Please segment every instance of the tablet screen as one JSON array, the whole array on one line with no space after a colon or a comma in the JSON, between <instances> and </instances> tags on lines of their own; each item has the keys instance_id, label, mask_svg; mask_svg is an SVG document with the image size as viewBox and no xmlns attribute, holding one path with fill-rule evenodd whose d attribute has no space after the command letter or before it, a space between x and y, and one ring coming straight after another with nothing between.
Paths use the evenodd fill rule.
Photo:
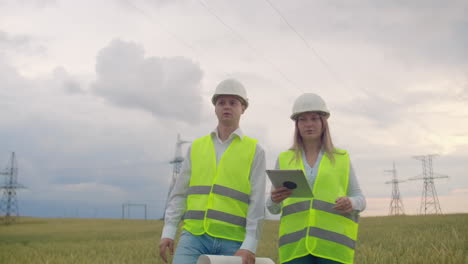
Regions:
<instances>
[{"instance_id":1,"label":"tablet screen","mask_svg":"<svg viewBox=\"0 0 468 264\"><path fill-rule=\"evenodd\" d=\"M302 170L266 170L268 176L269 176L270 180L275 188L278 188L283 186L293 190L292 194L290 197L311 198L313 197L312 191L308 182Z\"/></svg>"}]
</instances>

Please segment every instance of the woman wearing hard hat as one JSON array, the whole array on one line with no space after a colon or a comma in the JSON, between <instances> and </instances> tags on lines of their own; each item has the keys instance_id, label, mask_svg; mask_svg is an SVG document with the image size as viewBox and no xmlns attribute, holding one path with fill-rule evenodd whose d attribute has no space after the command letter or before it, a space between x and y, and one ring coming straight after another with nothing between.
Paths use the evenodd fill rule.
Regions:
<instances>
[{"instance_id":1,"label":"woman wearing hard hat","mask_svg":"<svg viewBox=\"0 0 468 264\"><path fill-rule=\"evenodd\" d=\"M358 230L359 213L365 209L366 201L361 191L355 174L351 165L348 152L334 147L331 139L329 126L327 121L330 115L328 108L321 97L312 93L305 93L298 97L294 103L291 118L295 123L294 142L292 147L279 155L276 165L277 169L302 169L312 189L312 198L301 198L289 197L294 191L286 187L272 188L270 199L267 199L267 207L270 213L275 214L281 213L281 221L279 231L279 255L281 263L353 263L355 246Z\"/></svg>"}]
</instances>

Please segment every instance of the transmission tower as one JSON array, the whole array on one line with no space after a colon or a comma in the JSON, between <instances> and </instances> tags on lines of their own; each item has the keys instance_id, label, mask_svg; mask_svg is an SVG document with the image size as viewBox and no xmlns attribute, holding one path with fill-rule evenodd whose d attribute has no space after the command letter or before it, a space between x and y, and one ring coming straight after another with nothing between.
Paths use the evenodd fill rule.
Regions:
<instances>
[{"instance_id":1,"label":"transmission tower","mask_svg":"<svg viewBox=\"0 0 468 264\"><path fill-rule=\"evenodd\" d=\"M18 169L14 151L12 152L10 161L7 167L4 171L0 171L0 175L6 176L4 182L0 184L0 190L3 190L2 200L1 198L0 202L0 217L2 221L6 224L10 224L16 221L16 219L19 215L18 205L17 201L16 192L17 189L25 188L17 182Z\"/></svg>"},{"instance_id":2,"label":"transmission tower","mask_svg":"<svg viewBox=\"0 0 468 264\"><path fill-rule=\"evenodd\" d=\"M397 173L394 161L393 164L393 169L391 170L386 170L383 172L387 172L392 173L392 180L384 183L388 184L392 184L392 199L390 203L389 215L404 215L404 208L402 200L400 194L398 183L402 182L406 182L404 181L399 181L397 178Z\"/></svg>"},{"instance_id":3,"label":"transmission tower","mask_svg":"<svg viewBox=\"0 0 468 264\"><path fill-rule=\"evenodd\" d=\"M432 158L438 156L437 154L426 155L414 156L413 158L422 161L422 168L423 172L422 175L410 178L408 180L424 180L423 192L422 192L420 208L419 213L424 215L431 214L442 214L442 211L439 202L436 190L434 183L434 179L441 178L449 178L445 175L435 174L438 176L434 176L432 164Z\"/></svg>"},{"instance_id":4,"label":"transmission tower","mask_svg":"<svg viewBox=\"0 0 468 264\"><path fill-rule=\"evenodd\" d=\"M190 141L181 140L180 134L178 134L176 143L174 159L170 161L170 164L173 164L173 171L169 188L166 201L165 209L167 208L167 202L174 186L177 178L180 173L182 165L184 159L182 155L182 149L181 149L183 144L190 143ZM164 210L163 219L164 219L165 214L165 210Z\"/></svg>"},{"instance_id":5,"label":"transmission tower","mask_svg":"<svg viewBox=\"0 0 468 264\"><path fill-rule=\"evenodd\" d=\"M130 213L130 209L133 207L139 207L143 208L144 212L144 219L147 220L147 204L139 203L132 203L129 202L122 204L122 220L126 219L125 218L129 219L131 218Z\"/></svg>"}]
</instances>

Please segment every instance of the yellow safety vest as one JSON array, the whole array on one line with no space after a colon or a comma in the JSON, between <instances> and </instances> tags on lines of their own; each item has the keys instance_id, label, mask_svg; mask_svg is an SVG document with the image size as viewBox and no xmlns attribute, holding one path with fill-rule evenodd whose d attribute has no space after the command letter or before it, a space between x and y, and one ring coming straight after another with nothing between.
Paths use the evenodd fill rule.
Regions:
<instances>
[{"instance_id":1,"label":"yellow safety vest","mask_svg":"<svg viewBox=\"0 0 468 264\"><path fill-rule=\"evenodd\" d=\"M358 215L352 214L343 215L332 208L335 204L336 199L347 195L347 191L349 179L350 162L348 152L338 149L339 154L335 154L335 163L331 162L327 155L323 155L318 171L313 190L314 198L289 198L283 201L281 220L279 234L279 254L281 263L311 254L315 256L345 263L353 263L354 255L354 250L358 232ZM298 162L291 160L296 154L292 151L287 151L280 154L279 159L280 169L301 169L305 172L302 157Z\"/></svg>"},{"instance_id":2,"label":"yellow safety vest","mask_svg":"<svg viewBox=\"0 0 468 264\"><path fill-rule=\"evenodd\" d=\"M222 238L239 241L243 241L245 237L246 216L248 211L251 188L249 176L256 149L257 141L246 136L242 138L235 137L222 156L217 166L216 155L211 135L207 135L194 141L191 148L191 176L189 186L186 211L184 215L184 228L193 234L198 235L206 233L212 236Z\"/></svg>"}]
</instances>

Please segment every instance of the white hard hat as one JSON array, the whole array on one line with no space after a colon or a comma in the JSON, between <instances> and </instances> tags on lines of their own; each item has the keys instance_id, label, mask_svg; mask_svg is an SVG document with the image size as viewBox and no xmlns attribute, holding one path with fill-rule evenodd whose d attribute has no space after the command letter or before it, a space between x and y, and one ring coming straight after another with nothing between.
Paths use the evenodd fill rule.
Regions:
<instances>
[{"instance_id":1,"label":"white hard hat","mask_svg":"<svg viewBox=\"0 0 468 264\"><path fill-rule=\"evenodd\" d=\"M248 106L248 100L246 91L243 85L238 81L234 79L226 79L217 85L215 92L212 97L212 102L214 106L216 103L217 97L221 95L232 95L236 96L240 99L241 103L245 105L246 109Z\"/></svg>"},{"instance_id":2,"label":"white hard hat","mask_svg":"<svg viewBox=\"0 0 468 264\"><path fill-rule=\"evenodd\" d=\"M324 101L319 95L312 93L305 93L301 95L295 100L292 110L291 120L296 120L298 115L305 112L318 112L327 118L331 115Z\"/></svg>"}]
</instances>

